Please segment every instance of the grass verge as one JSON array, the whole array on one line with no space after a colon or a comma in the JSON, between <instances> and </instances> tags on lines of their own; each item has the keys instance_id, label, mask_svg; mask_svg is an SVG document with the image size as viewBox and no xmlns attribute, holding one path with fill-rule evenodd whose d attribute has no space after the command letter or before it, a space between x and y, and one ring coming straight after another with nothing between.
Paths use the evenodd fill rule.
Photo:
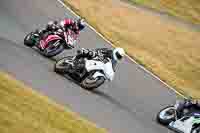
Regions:
<instances>
[{"instance_id":1,"label":"grass verge","mask_svg":"<svg viewBox=\"0 0 200 133\"><path fill-rule=\"evenodd\" d=\"M20 82L14 79L8 75L0 71L0 130L1 133L103 133L107 132L103 129L98 128L93 124L81 118L76 114L70 111L70 110L59 105L50 100L46 97L39 94L31 89Z\"/></svg>"},{"instance_id":2,"label":"grass verge","mask_svg":"<svg viewBox=\"0 0 200 133\"><path fill-rule=\"evenodd\" d=\"M180 18L185 20L186 21L191 22L196 24L200 24L200 1L198 0L129 0L129 1L143 5L160 11L165 12L169 14Z\"/></svg>"},{"instance_id":3,"label":"grass verge","mask_svg":"<svg viewBox=\"0 0 200 133\"><path fill-rule=\"evenodd\" d=\"M169 20L165 21L158 16L155 16L148 12L135 8L128 4L124 2L117 0L75 0L71 1L69 0L65 0L65 3L69 6L75 11L82 16L86 18L88 22L92 25L101 33L112 42L117 46L125 48L129 55L135 59L141 64L158 76L164 81L177 89L180 93L186 94L195 98L200 98L200 51L199 53L200 45L199 46L200 38L200 33L192 30Z\"/></svg>"}]
</instances>

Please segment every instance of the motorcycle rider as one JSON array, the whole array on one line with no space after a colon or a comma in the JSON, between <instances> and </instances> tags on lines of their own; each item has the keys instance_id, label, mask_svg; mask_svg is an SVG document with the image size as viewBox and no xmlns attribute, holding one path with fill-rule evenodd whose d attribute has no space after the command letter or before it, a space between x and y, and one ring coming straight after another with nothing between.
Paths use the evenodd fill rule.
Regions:
<instances>
[{"instance_id":1,"label":"motorcycle rider","mask_svg":"<svg viewBox=\"0 0 200 133\"><path fill-rule=\"evenodd\" d=\"M60 22L60 26L66 30L64 31L70 30L74 31L75 34L79 35L80 31L84 29L85 27L85 23L83 19L79 19L76 21L75 21L71 19L64 19L64 20Z\"/></svg>"},{"instance_id":2,"label":"motorcycle rider","mask_svg":"<svg viewBox=\"0 0 200 133\"><path fill-rule=\"evenodd\" d=\"M176 107L177 112L181 115L183 115L189 112L191 108L195 109L200 110L200 101L198 100L193 100L190 98L188 99L180 99L176 100L175 109Z\"/></svg>"},{"instance_id":3,"label":"motorcycle rider","mask_svg":"<svg viewBox=\"0 0 200 133\"><path fill-rule=\"evenodd\" d=\"M63 32L68 32L68 30L74 31L73 32L77 35L79 35L80 31L84 29L85 28L85 24L84 19L81 19L81 18L76 21L75 21L71 19L67 18L63 20L58 23L58 21L54 20L56 21L52 21L48 22L48 23L45 28L39 31L39 34L42 38L45 34L46 33L51 32L58 31L62 33Z\"/></svg>"},{"instance_id":4,"label":"motorcycle rider","mask_svg":"<svg viewBox=\"0 0 200 133\"><path fill-rule=\"evenodd\" d=\"M108 62L108 59L111 59L112 64L114 72L116 70L116 66L118 62L122 60L122 59L125 55L125 52L123 48L115 48L114 50L107 48L98 48L93 50L87 49L82 49L77 51L77 54L75 60L75 66L74 66L80 73L83 72L84 66L85 68L84 63L81 63L80 59L85 59L83 58L92 59L97 58L101 59L101 61L105 63ZM81 78L81 75L80 76Z\"/></svg>"}]
</instances>

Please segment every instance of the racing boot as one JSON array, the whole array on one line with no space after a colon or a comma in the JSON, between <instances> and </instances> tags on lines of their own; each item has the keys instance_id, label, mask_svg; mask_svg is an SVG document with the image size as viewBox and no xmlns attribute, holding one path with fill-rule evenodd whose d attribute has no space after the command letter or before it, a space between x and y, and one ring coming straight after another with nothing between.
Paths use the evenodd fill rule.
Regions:
<instances>
[{"instance_id":1,"label":"racing boot","mask_svg":"<svg viewBox=\"0 0 200 133\"><path fill-rule=\"evenodd\" d=\"M85 70L84 68L85 66L83 57L82 59L80 59L74 63L74 68L76 71L77 76L81 78L85 75L84 69Z\"/></svg>"}]
</instances>

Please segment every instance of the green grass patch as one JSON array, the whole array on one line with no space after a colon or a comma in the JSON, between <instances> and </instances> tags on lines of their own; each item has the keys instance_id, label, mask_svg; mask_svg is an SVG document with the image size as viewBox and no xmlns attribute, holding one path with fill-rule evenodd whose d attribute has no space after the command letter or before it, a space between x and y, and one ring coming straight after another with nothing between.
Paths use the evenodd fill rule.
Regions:
<instances>
[{"instance_id":1,"label":"green grass patch","mask_svg":"<svg viewBox=\"0 0 200 133\"><path fill-rule=\"evenodd\" d=\"M7 74L0 72L0 133L103 133L107 132L103 129L97 128L95 125L80 117L75 113L64 107L57 104L46 97L39 94Z\"/></svg>"},{"instance_id":2,"label":"green grass patch","mask_svg":"<svg viewBox=\"0 0 200 133\"><path fill-rule=\"evenodd\" d=\"M200 1L198 0L128 0L128 1L139 4L144 5L148 7L153 8L160 11L165 12L173 16L175 16L189 22L196 24L200 24Z\"/></svg>"}]
</instances>

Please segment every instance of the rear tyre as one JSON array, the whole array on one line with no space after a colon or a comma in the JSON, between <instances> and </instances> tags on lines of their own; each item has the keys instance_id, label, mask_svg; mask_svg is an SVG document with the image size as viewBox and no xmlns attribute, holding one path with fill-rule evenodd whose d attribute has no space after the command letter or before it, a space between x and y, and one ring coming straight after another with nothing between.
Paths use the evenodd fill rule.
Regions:
<instances>
[{"instance_id":1,"label":"rear tyre","mask_svg":"<svg viewBox=\"0 0 200 133\"><path fill-rule=\"evenodd\" d=\"M28 34L27 34L24 39L24 45L25 45L29 47L32 47L36 44L35 43L32 39L33 32L32 32Z\"/></svg>"},{"instance_id":2,"label":"rear tyre","mask_svg":"<svg viewBox=\"0 0 200 133\"><path fill-rule=\"evenodd\" d=\"M160 111L157 115L157 121L162 124L165 125L169 125L169 123L172 123L170 122L175 121L175 111L174 106L168 106L166 107Z\"/></svg>"},{"instance_id":3,"label":"rear tyre","mask_svg":"<svg viewBox=\"0 0 200 133\"><path fill-rule=\"evenodd\" d=\"M84 79L81 83L81 87L82 87L86 89L91 91L97 88L102 85L105 81L105 78L101 76L94 79L91 74L89 76Z\"/></svg>"}]
</instances>

